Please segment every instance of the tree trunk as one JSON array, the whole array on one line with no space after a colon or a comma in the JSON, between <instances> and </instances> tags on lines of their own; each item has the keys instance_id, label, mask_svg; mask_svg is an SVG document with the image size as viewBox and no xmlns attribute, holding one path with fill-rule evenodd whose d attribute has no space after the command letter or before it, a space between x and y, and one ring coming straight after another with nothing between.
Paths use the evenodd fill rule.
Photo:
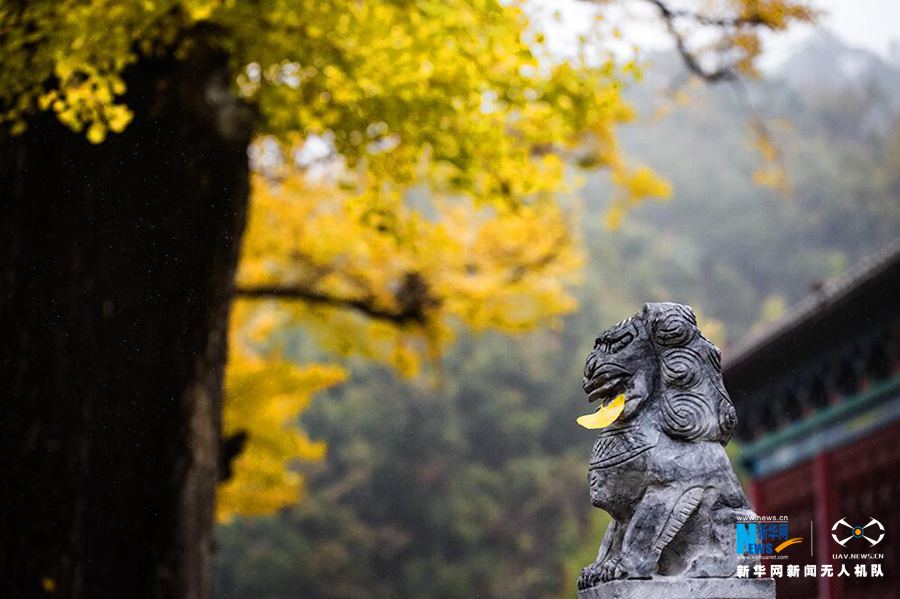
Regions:
<instances>
[{"instance_id":1,"label":"tree trunk","mask_svg":"<svg viewBox=\"0 0 900 599\"><path fill-rule=\"evenodd\" d=\"M184 61L162 58L143 60L126 71L127 103L136 115L126 131L96 146L60 125L52 115L38 115L21 137L0 133L0 422L8 462L0 493L0 597L210 597L211 588L212 532L219 438L221 393L231 290L248 199L248 145L253 114L233 94L225 56L199 43Z\"/></svg>"}]
</instances>

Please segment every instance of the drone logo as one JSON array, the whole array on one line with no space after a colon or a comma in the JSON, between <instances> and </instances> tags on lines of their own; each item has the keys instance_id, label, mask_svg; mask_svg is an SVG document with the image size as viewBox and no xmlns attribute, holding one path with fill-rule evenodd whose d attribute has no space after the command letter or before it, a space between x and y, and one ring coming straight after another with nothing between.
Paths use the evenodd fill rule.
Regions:
<instances>
[{"instance_id":1,"label":"drone logo","mask_svg":"<svg viewBox=\"0 0 900 599\"><path fill-rule=\"evenodd\" d=\"M872 517L869 523L864 526L856 526L849 524L843 517L833 525L831 537L841 546L845 546L851 539L864 539L870 543L870 546L874 546L881 542L885 535L885 529L881 522ZM842 526L851 529L850 535L842 539L838 537L838 526ZM876 540L866 534L866 529L873 527L878 528L879 535Z\"/></svg>"}]
</instances>

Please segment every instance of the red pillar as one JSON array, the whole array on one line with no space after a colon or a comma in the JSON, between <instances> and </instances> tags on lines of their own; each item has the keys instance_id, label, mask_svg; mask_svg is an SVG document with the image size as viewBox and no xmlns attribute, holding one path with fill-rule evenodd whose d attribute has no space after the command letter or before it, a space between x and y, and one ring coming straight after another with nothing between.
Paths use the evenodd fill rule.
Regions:
<instances>
[{"instance_id":1,"label":"red pillar","mask_svg":"<svg viewBox=\"0 0 900 599\"><path fill-rule=\"evenodd\" d=\"M816 563L821 564L832 563L831 557L831 527L835 521L836 499L829 471L829 453L821 453L816 455L813 461L815 525L815 545ZM819 599L839 599L840 595L838 587L837 572L834 577L819 577Z\"/></svg>"}]
</instances>

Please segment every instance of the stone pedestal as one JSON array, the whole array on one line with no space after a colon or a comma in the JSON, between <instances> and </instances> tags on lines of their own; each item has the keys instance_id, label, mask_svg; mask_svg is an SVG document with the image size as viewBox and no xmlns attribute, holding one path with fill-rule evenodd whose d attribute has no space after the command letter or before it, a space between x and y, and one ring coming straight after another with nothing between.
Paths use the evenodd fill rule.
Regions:
<instances>
[{"instance_id":1,"label":"stone pedestal","mask_svg":"<svg viewBox=\"0 0 900 599\"><path fill-rule=\"evenodd\" d=\"M774 579L704 578L656 578L654 579L631 579L610 581L578 592L578 599L774 599L776 595Z\"/></svg>"}]
</instances>

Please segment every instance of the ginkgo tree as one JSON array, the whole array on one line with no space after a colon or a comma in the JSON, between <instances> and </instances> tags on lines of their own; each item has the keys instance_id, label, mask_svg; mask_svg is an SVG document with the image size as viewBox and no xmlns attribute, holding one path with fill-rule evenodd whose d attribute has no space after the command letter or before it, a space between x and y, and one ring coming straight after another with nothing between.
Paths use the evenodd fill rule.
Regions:
<instances>
[{"instance_id":1,"label":"ginkgo tree","mask_svg":"<svg viewBox=\"0 0 900 599\"><path fill-rule=\"evenodd\" d=\"M408 374L451 338L451 322L516 331L546 322L573 307L565 289L575 276L581 255L568 227L572 215L555 203L570 162L609 169L621 189L617 211L645 196L666 195L668 187L647 169L631 166L617 150L615 127L633 117L619 91L635 65L612 59L545 62L542 35L519 5L494 0L298 1L182 0L0 1L0 190L5 214L0 239L3 429L9 463L3 509L8 524L0 542L4 596L209 597L215 493L219 479L235 474L221 489L222 514L267 512L297 497L302 482L284 466L293 457L316 457L323 449L290 425L311 394L346 377L335 365L297 366L287 361L270 335L279 325L303 324L327 347L386 361ZM755 47L745 37L760 28L781 29L803 16L787 0L733 0L716 9L742 20L719 25L736 33L726 55L752 59ZM232 354L223 413L224 368L229 337ZM322 149L318 174L309 165L310 147ZM242 298L228 327L234 293ZM242 244L252 194L247 241Z\"/></svg>"}]
</instances>

